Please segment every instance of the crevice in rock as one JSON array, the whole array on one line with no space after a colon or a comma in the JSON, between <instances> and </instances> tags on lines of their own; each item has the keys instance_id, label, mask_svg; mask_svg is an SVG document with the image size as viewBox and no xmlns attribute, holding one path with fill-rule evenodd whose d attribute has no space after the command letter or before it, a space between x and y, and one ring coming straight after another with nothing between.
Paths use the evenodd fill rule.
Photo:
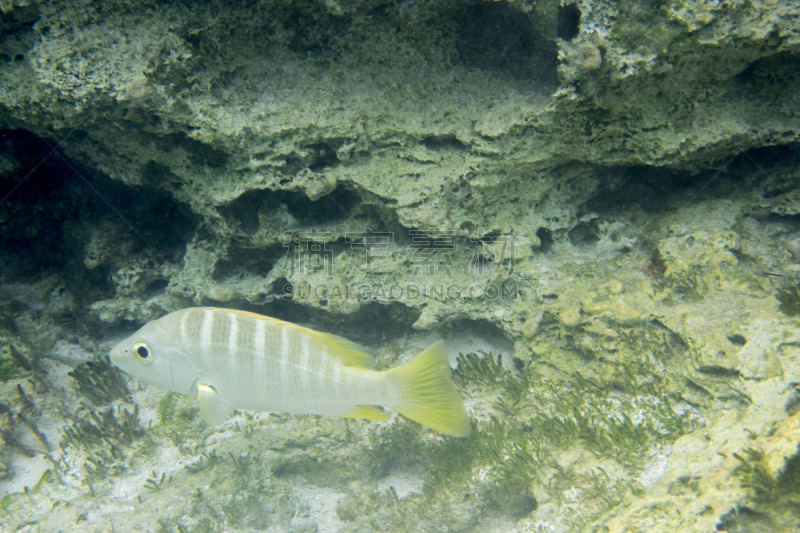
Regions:
<instances>
[{"instance_id":1,"label":"crevice in rock","mask_svg":"<svg viewBox=\"0 0 800 533\"><path fill-rule=\"evenodd\" d=\"M455 345L459 340L466 339L479 340L498 352L502 352L511 354L514 350L513 342L508 339L501 328L489 321L484 319L461 319L454 320L447 324L445 329L448 333L447 338L448 342Z\"/></svg>"},{"instance_id":2,"label":"crevice in rock","mask_svg":"<svg viewBox=\"0 0 800 533\"><path fill-rule=\"evenodd\" d=\"M266 278L275 265L280 265L286 255L287 248L282 246L276 246L265 248L246 248L239 245L231 245L224 259L217 262L212 277L213 281L220 282L229 281L236 278L241 279L248 275L255 276L261 278Z\"/></svg>"},{"instance_id":3,"label":"crevice in rock","mask_svg":"<svg viewBox=\"0 0 800 533\"><path fill-rule=\"evenodd\" d=\"M800 54L789 51L785 51L769 56L760 58L752 62L734 77L734 82L741 90L753 93L766 91L773 92L779 87L796 87L799 77L797 66L800 61Z\"/></svg>"},{"instance_id":4,"label":"crevice in rock","mask_svg":"<svg viewBox=\"0 0 800 533\"><path fill-rule=\"evenodd\" d=\"M581 11L575 2L571 4L563 5L559 6L557 32L558 37L566 40L570 40L574 38L579 34L580 28Z\"/></svg>"},{"instance_id":5,"label":"crevice in rock","mask_svg":"<svg viewBox=\"0 0 800 533\"><path fill-rule=\"evenodd\" d=\"M556 44L548 39L534 27L529 16L507 2L477 2L463 6L457 11L452 13L449 23L455 38L458 59L465 65L491 71L502 71L516 78L530 78L546 84L555 84L557 79L558 50Z\"/></svg>"},{"instance_id":6,"label":"crevice in rock","mask_svg":"<svg viewBox=\"0 0 800 533\"><path fill-rule=\"evenodd\" d=\"M431 136L424 138L421 142L427 149L437 151L447 151L451 150L456 151L466 151L470 148L454 135L438 135L436 136Z\"/></svg>"},{"instance_id":7,"label":"crevice in rock","mask_svg":"<svg viewBox=\"0 0 800 533\"><path fill-rule=\"evenodd\" d=\"M337 151L341 145L341 141L332 141L328 142L320 142L308 146L311 152L313 158L308 167L311 171L318 172L328 168L332 168L341 163L337 155Z\"/></svg>"},{"instance_id":8,"label":"crevice in rock","mask_svg":"<svg viewBox=\"0 0 800 533\"><path fill-rule=\"evenodd\" d=\"M160 140L160 146L163 151L170 151L177 148L181 148L188 153L192 163L199 166L207 166L213 168L221 168L226 164L228 155L224 152L204 143L190 138L185 133L178 133L165 136Z\"/></svg>"},{"instance_id":9,"label":"crevice in rock","mask_svg":"<svg viewBox=\"0 0 800 533\"><path fill-rule=\"evenodd\" d=\"M151 187L130 187L68 159L52 141L41 138L25 130L0 130L0 200L0 249L4 274L26 278L48 271L67 271L71 274L65 277L68 283L90 279L109 290L108 283L97 280L98 272L108 272L108 265L101 260L93 269L84 266L85 254L92 238L113 235L101 248L101 254L107 257L106 262L118 263L121 258L137 254L149 255L154 261L171 262L179 260L195 226L195 221L189 210L159 190ZM80 286L77 292L84 293L86 287Z\"/></svg>"},{"instance_id":10,"label":"crevice in rock","mask_svg":"<svg viewBox=\"0 0 800 533\"><path fill-rule=\"evenodd\" d=\"M715 196L724 197L740 192L740 185L747 191L752 190L752 179L765 181L765 188L762 197L766 199L779 196L791 191L796 186L793 181L779 182L771 175L775 171L796 169L800 154L800 145L794 143L783 145L756 148L741 152L734 157L724 161L709 161L706 167L695 171L677 170L666 167L641 165L626 167L596 167L595 173L602 178L601 188L580 208L579 216L591 213L599 214L628 211L633 205L647 215L655 215L663 213L674 207L673 202L682 195L698 201L703 197Z\"/></svg>"},{"instance_id":11,"label":"crevice in rock","mask_svg":"<svg viewBox=\"0 0 800 533\"><path fill-rule=\"evenodd\" d=\"M285 206L286 211L298 221L298 225L304 228L320 224L329 223L350 216L353 209L359 202L359 195L347 187L339 186L332 192L315 201L311 201L304 193L283 191L257 190L248 191L219 210L224 217L231 217L237 220L241 229L250 236L254 234L260 229L259 216L260 211L266 214ZM297 228L288 228L286 230L301 229Z\"/></svg>"}]
</instances>

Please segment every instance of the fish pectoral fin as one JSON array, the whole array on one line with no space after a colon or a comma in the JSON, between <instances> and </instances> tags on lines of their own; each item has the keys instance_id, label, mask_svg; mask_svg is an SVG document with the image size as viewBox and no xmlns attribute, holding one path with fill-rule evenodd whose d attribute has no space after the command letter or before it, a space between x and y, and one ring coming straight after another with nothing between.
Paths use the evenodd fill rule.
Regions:
<instances>
[{"instance_id":1,"label":"fish pectoral fin","mask_svg":"<svg viewBox=\"0 0 800 533\"><path fill-rule=\"evenodd\" d=\"M363 405L361 406L357 406L352 410L341 416L345 418L355 418L372 420L383 421L387 420L390 418L387 413L375 407Z\"/></svg>"},{"instance_id":2,"label":"fish pectoral fin","mask_svg":"<svg viewBox=\"0 0 800 533\"><path fill-rule=\"evenodd\" d=\"M228 418L233 409L226 401L220 398L213 386L202 383L198 385L198 396L201 418L210 425L218 425Z\"/></svg>"}]
</instances>

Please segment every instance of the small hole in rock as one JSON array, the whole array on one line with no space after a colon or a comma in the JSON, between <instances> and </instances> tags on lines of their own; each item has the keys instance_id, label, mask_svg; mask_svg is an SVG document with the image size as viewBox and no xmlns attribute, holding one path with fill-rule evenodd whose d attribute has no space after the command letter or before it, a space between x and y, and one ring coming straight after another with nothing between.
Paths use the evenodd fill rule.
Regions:
<instances>
[{"instance_id":1,"label":"small hole in rock","mask_svg":"<svg viewBox=\"0 0 800 533\"><path fill-rule=\"evenodd\" d=\"M727 336L728 340L732 343L740 346L744 346L747 342L746 338L744 336L737 334Z\"/></svg>"},{"instance_id":2,"label":"small hole in rock","mask_svg":"<svg viewBox=\"0 0 800 533\"><path fill-rule=\"evenodd\" d=\"M536 235L540 242L540 247L539 247L542 252L546 252L550 250L554 244L554 240L551 231L546 228L542 227L536 230Z\"/></svg>"},{"instance_id":3,"label":"small hole in rock","mask_svg":"<svg viewBox=\"0 0 800 533\"><path fill-rule=\"evenodd\" d=\"M557 37L567 40L571 40L579 34L581 12L576 3L559 7L557 25Z\"/></svg>"}]
</instances>

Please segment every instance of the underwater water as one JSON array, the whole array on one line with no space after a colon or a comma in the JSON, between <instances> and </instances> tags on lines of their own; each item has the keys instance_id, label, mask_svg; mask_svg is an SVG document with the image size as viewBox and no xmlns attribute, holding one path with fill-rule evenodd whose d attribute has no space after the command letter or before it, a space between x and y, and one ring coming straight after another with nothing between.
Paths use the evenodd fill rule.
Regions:
<instances>
[{"instance_id":1,"label":"underwater water","mask_svg":"<svg viewBox=\"0 0 800 533\"><path fill-rule=\"evenodd\" d=\"M623 0L245 0L234 2L131 0L0 0L0 530L31 532L575 532L794 531L800 520L800 39L798 3Z\"/></svg>"}]
</instances>

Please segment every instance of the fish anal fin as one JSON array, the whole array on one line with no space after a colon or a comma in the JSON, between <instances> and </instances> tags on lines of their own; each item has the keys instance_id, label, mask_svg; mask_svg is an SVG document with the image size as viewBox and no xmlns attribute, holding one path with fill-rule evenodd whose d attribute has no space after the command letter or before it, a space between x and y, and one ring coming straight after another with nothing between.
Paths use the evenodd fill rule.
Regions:
<instances>
[{"instance_id":1,"label":"fish anal fin","mask_svg":"<svg viewBox=\"0 0 800 533\"><path fill-rule=\"evenodd\" d=\"M346 418L354 418L371 420L384 421L390 418L387 413L373 406L361 405L363 406L358 406L341 417Z\"/></svg>"},{"instance_id":2,"label":"fish anal fin","mask_svg":"<svg viewBox=\"0 0 800 533\"><path fill-rule=\"evenodd\" d=\"M198 385L198 396L201 418L210 425L218 425L226 420L233 410L227 402L219 397L214 387L202 383Z\"/></svg>"}]
</instances>

